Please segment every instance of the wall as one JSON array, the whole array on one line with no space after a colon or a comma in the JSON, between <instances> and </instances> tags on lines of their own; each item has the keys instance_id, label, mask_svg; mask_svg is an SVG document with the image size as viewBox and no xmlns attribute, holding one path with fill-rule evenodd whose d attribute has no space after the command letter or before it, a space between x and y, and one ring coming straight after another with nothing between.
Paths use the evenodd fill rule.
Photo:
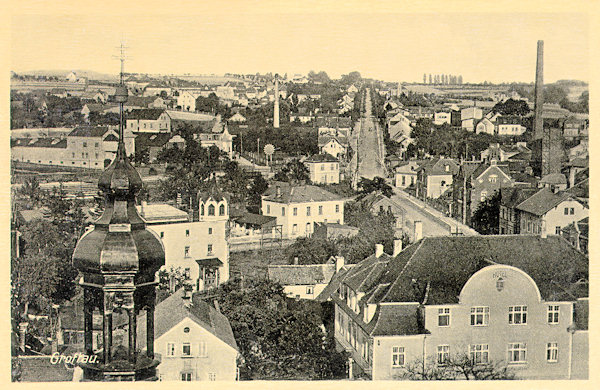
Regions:
<instances>
[{"instance_id":1,"label":"wall","mask_svg":"<svg viewBox=\"0 0 600 390\"><path fill-rule=\"evenodd\" d=\"M427 175L427 197L436 199L449 188L451 188L453 180L452 173L447 175ZM441 182L445 182L445 186L442 186Z\"/></svg>"},{"instance_id":2,"label":"wall","mask_svg":"<svg viewBox=\"0 0 600 390\"><path fill-rule=\"evenodd\" d=\"M262 214L268 216L273 216L277 217L277 224L282 226L282 234L284 238L298 237L305 236L312 234L314 227L314 222L337 222L339 219L339 224L344 224L344 201L342 200L319 202L311 202L287 204L272 202L274 201L262 200ZM311 210L311 215L307 216L306 210L309 206ZM319 216L319 206L323 206L323 213ZM293 225L297 224L297 232L293 233ZM297 208L297 216L293 215L293 208ZM310 224L309 231L306 231L306 223ZM282 215L282 207L285 208L285 216ZM336 212L336 205L339 205L339 212ZM267 211L267 205L270 209L270 212Z\"/></svg>"},{"instance_id":3,"label":"wall","mask_svg":"<svg viewBox=\"0 0 600 390\"><path fill-rule=\"evenodd\" d=\"M423 356L424 341L425 335L413 335L409 336L386 336L374 337L373 342L373 361L372 380L384 380L401 379L406 370L401 367L392 367L392 353L393 347L397 346L404 347L405 355L405 364L414 364L417 362L422 362Z\"/></svg>"},{"instance_id":4,"label":"wall","mask_svg":"<svg viewBox=\"0 0 600 390\"><path fill-rule=\"evenodd\" d=\"M308 299L315 299L323 290L327 285L322 283L321 284L307 285L287 285L283 286L284 288L284 292L289 296L293 298ZM308 295L307 291L307 287L312 286L313 293Z\"/></svg>"},{"instance_id":5,"label":"wall","mask_svg":"<svg viewBox=\"0 0 600 390\"><path fill-rule=\"evenodd\" d=\"M339 163L335 162L320 162L316 163L306 163L309 169L310 173L310 178L313 184L335 184L339 183Z\"/></svg>"},{"instance_id":6,"label":"wall","mask_svg":"<svg viewBox=\"0 0 600 390\"><path fill-rule=\"evenodd\" d=\"M546 224L547 234L556 234L555 230L558 225L561 229L574 222L581 220L589 215L589 210L580 203L574 200L568 200L563 202L548 212L544 217ZM569 208L569 214L564 216L564 208ZM570 208L574 208L574 215L570 214Z\"/></svg>"},{"instance_id":7,"label":"wall","mask_svg":"<svg viewBox=\"0 0 600 390\"><path fill-rule=\"evenodd\" d=\"M575 331L573 334L572 346L571 379L589 379L589 339L588 330L584 331Z\"/></svg>"},{"instance_id":8,"label":"wall","mask_svg":"<svg viewBox=\"0 0 600 390\"><path fill-rule=\"evenodd\" d=\"M237 351L189 318L185 319L155 340L155 352L161 355L161 361L157 371L160 379L166 381L181 381L181 371L192 372L192 380L209 381L209 373L214 373L218 381L234 381L236 377L236 363ZM192 357L181 357L182 347L183 342L190 342ZM170 341L175 343L175 357L167 357L167 345ZM206 342L207 357L199 357L199 342ZM189 334L182 331L186 327L190 328Z\"/></svg>"}]
</instances>

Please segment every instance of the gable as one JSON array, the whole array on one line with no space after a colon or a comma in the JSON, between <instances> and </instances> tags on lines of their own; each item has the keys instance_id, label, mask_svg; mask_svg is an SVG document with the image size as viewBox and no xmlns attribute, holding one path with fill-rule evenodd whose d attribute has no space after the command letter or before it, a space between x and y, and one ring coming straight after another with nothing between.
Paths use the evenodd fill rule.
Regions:
<instances>
[{"instance_id":1,"label":"gable","mask_svg":"<svg viewBox=\"0 0 600 390\"><path fill-rule=\"evenodd\" d=\"M232 346L213 334L210 330L208 330L197 321L193 320L193 317L187 317L182 319L179 323L174 326L169 330L158 337L155 338L155 344L165 344L172 342L179 344L189 341L192 346L192 351L196 348L199 342L204 341L208 344L218 345L219 349L226 348L231 350L237 353L237 350ZM186 337L184 331L186 327L190 328L189 336ZM159 353L164 353L164 351L156 351ZM213 352L209 350L208 353L210 354Z\"/></svg>"},{"instance_id":2,"label":"gable","mask_svg":"<svg viewBox=\"0 0 600 390\"><path fill-rule=\"evenodd\" d=\"M496 175L499 177L503 177L508 180L512 182L512 178L509 176L501 169L497 166L493 165L491 165L475 178L473 178L477 180L484 179L484 182L486 181L485 179L490 178L488 177L492 175Z\"/></svg>"}]
</instances>

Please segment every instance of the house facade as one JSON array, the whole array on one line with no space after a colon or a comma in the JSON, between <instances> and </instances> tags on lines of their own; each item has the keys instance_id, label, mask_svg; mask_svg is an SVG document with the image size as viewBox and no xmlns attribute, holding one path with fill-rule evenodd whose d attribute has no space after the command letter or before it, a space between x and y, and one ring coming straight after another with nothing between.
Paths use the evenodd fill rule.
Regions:
<instances>
[{"instance_id":1,"label":"house facade","mask_svg":"<svg viewBox=\"0 0 600 390\"><path fill-rule=\"evenodd\" d=\"M519 379L584 379L588 377L587 270L588 259L559 237L509 236L451 237L428 237L406 248L396 256L376 253L336 277L328 289L335 308L335 341L352 356L354 372L362 373L374 380L388 380L405 379L408 367L431 366L443 367L451 359L466 357L474 364L504 366ZM569 270L569 275L555 268L559 265Z\"/></svg>"},{"instance_id":2,"label":"house facade","mask_svg":"<svg viewBox=\"0 0 600 390\"><path fill-rule=\"evenodd\" d=\"M318 145L320 152L324 154L328 154L334 157L338 160L344 158L347 154L349 145L347 138L341 135L337 135L335 136L323 134L318 136Z\"/></svg>"},{"instance_id":3,"label":"house facade","mask_svg":"<svg viewBox=\"0 0 600 390\"><path fill-rule=\"evenodd\" d=\"M437 199L449 189L452 188L453 176L458 173L459 167L454 160L442 157L424 162L417 172L417 197L424 199L429 198Z\"/></svg>"},{"instance_id":4,"label":"house facade","mask_svg":"<svg viewBox=\"0 0 600 390\"><path fill-rule=\"evenodd\" d=\"M339 161L331 155L325 154L320 154L311 157L304 161L304 163L309 170L310 175L310 179L313 184L338 184L340 181L340 172Z\"/></svg>"},{"instance_id":5,"label":"house facade","mask_svg":"<svg viewBox=\"0 0 600 390\"><path fill-rule=\"evenodd\" d=\"M313 235L315 222L332 222L344 225L344 199L321 188L310 185L304 185L294 186L287 183L278 182L271 186L262 197L261 214L267 216L273 216L277 218L277 225L282 225L282 238L293 238Z\"/></svg>"},{"instance_id":6,"label":"house facade","mask_svg":"<svg viewBox=\"0 0 600 390\"><path fill-rule=\"evenodd\" d=\"M129 131L136 132L171 132L171 119L165 109L134 109L127 114L126 121L126 127Z\"/></svg>"},{"instance_id":7,"label":"house facade","mask_svg":"<svg viewBox=\"0 0 600 390\"><path fill-rule=\"evenodd\" d=\"M399 166L395 168L394 183L395 187L401 188L405 188L416 185L417 176L417 172L419 168L419 164L415 161L410 161L407 163Z\"/></svg>"}]
</instances>

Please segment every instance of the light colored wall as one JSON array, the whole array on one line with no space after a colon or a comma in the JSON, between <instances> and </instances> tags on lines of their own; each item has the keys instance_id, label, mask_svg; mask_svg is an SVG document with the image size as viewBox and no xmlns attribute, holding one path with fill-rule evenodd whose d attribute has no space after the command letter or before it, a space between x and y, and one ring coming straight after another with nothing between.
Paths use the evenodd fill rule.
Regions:
<instances>
[{"instance_id":1,"label":"light colored wall","mask_svg":"<svg viewBox=\"0 0 600 390\"><path fill-rule=\"evenodd\" d=\"M320 149L323 153L327 153L337 158L338 158L345 153L345 148L339 144L340 143L330 141Z\"/></svg>"},{"instance_id":2,"label":"light colored wall","mask_svg":"<svg viewBox=\"0 0 600 390\"><path fill-rule=\"evenodd\" d=\"M181 381L181 371L193 371L192 381L209 381L209 373L215 373L217 381L234 381L236 377L236 365L237 351L189 318L185 318L183 321L155 340L155 352L161 354L161 362L158 368L158 377L164 381ZM181 357L183 342L190 342L192 357ZM199 342L206 342L207 357L199 357ZM171 342L175 343L175 349L176 353L174 357L167 356L167 345ZM190 328L189 334L182 331L186 327Z\"/></svg>"},{"instance_id":3,"label":"light colored wall","mask_svg":"<svg viewBox=\"0 0 600 390\"><path fill-rule=\"evenodd\" d=\"M563 228L574 222L581 220L589 215L589 209L585 208L582 204L574 200L568 200L563 202L548 212L544 217L546 224L547 234L555 234L555 229L557 225ZM564 215L564 208L569 208L570 213L570 208L574 208L574 214Z\"/></svg>"},{"instance_id":4,"label":"light colored wall","mask_svg":"<svg viewBox=\"0 0 600 390\"><path fill-rule=\"evenodd\" d=\"M284 288L284 292L289 296L293 298L310 299L315 299L323 290L327 285L322 283L320 284L309 285L313 287L313 293L308 295L307 290L308 285L287 285L283 286Z\"/></svg>"},{"instance_id":5,"label":"light colored wall","mask_svg":"<svg viewBox=\"0 0 600 390\"><path fill-rule=\"evenodd\" d=\"M589 339L588 330L584 331L575 331L573 334L572 346L571 379L589 379Z\"/></svg>"},{"instance_id":6,"label":"light colored wall","mask_svg":"<svg viewBox=\"0 0 600 390\"><path fill-rule=\"evenodd\" d=\"M339 219L339 224L344 224L344 201L342 200L319 202L311 202L287 204L272 202L274 201L262 200L262 214L268 216L275 216L277 219L277 225L282 225L282 236L288 238L306 236L312 234L314 227L314 222L337 222ZM293 234L293 225L298 224L297 234ZM307 207L311 207L311 215L307 217L306 212ZM323 206L323 213L319 216L319 206ZM297 216L293 215L293 208L298 208ZM310 223L310 229L308 233L306 231L306 224ZM336 213L335 205L339 205L339 212ZM282 207L285 208L285 216L282 215ZM268 207L269 205L271 211L267 211Z\"/></svg>"},{"instance_id":7,"label":"light colored wall","mask_svg":"<svg viewBox=\"0 0 600 390\"><path fill-rule=\"evenodd\" d=\"M422 361L424 344L424 335L415 335L413 336L386 336L374 337L373 344L373 361L372 380L383 380L402 379L402 375L406 372L404 368L400 367L392 367L392 351L393 347L398 346L405 348L405 364L415 363L417 361Z\"/></svg>"},{"instance_id":8,"label":"light colored wall","mask_svg":"<svg viewBox=\"0 0 600 390\"><path fill-rule=\"evenodd\" d=\"M517 124L501 124L499 125L498 126L498 134L501 135L520 135L524 133L526 128L522 126Z\"/></svg>"},{"instance_id":9,"label":"light colored wall","mask_svg":"<svg viewBox=\"0 0 600 390\"><path fill-rule=\"evenodd\" d=\"M395 186L401 188L406 188L410 186L411 184L416 183L417 176L416 173L401 173L397 172L395 175ZM402 177L405 177L405 183L403 186L402 181Z\"/></svg>"},{"instance_id":10,"label":"light colored wall","mask_svg":"<svg viewBox=\"0 0 600 390\"><path fill-rule=\"evenodd\" d=\"M446 175L427 175L427 197L435 199L441 197L439 196L449 188L451 188L453 179L452 174ZM442 181L446 182L444 186L441 185Z\"/></svg>"},{"instance_id":11,"label":"light colored wall","mask_svg":"<svg viewBox=\"0 0 600 390\"><path fill-rule=\"evenodd\" d=\"M339 183L339 163L335 162L323 162L315 163L310 162L305 164L309 167L311 181L315 184L334 184Z\"/></svg>"}]
</instances>

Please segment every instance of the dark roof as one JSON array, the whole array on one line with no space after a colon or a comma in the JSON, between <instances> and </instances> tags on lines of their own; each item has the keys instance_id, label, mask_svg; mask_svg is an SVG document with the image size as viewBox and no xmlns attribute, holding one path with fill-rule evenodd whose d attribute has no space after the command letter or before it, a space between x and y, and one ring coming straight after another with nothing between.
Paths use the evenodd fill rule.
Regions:
<instances>
[{"instance_id":1,"label":"dark roof","mask_svg":"<svg viewBox=\"0 0 600 390\"><path fill-rule=\"evenodd\" d=\"M277 217L250 213L246 212L241 215L237 216L230 216L232 220L239 224L251 225L256 226L261 226L276 222Z\"/></svg>"},{"instance_id":2,"label":"dark roof","mask_svg":"<svg viewBox=\"0 0 600 390\"><path fill-rule=\"evenodd\" d=\"M282 182L277 182L270 186L263 196L263 199L285 204L310 202L327 201L341 200L344 199L335 194L329 192L319 187L310 185L301 185L293 186L288 183ZM277 187L280 187L280 196L277 196Z\"/></svg>"},{"instance_id":3,"label":"dark roof","mask_svg":"<svg viewBox=\"0 0 600 390\"><path fill-rule=\"evenodd\" d=\"M573 198L574 196L566 192L553 193L550 189L546 188L545 187L516 206L516 209L540 216L544 214L564 201Z\"/></svg>"},{"instance_id":4,"label":"dark roof","mask_svg":"<svg viewBox=\"0 0 600 390\"><path fill-rule=\"evenodd\" d=\"M127 115L127 119L140 120L156 120L166 111L163 109L135 109L130 111Z\"/></svg>"},{"instance_id":5,"label":"dark roof","mask_svg":"<svg viewBox=\"0 0 600 390\"><path fill-rule=\"evenodd\" d=\"M501 197L501 204L509 208L513 208L537 192L539 190L536 188L525 188L509 187L505 187L500 189Z\"/></svg>"},{"instance_id":6,"label":"dark roof","mask_svg":"<svg viewBox=\"0 0 600 390\"><path fill-rule=\"evenodd\" d=\"M578 183L574 186L568 189L566 192L576 197L584 199L589 199L589 178L586 178L586 179Z\"/></svg>"},{"instance_id":7,"label":"dark roof","mask_svg":"<svg viewBox=\"0 0 600 390\"><path fill-rule=\"evenodd\" d=\"M459 167L454 160L446 158L438 158L427 161L423 164L420 169L423 169L427 175L454 175L458 173ZM444 170L446 165L450 166L449 167L449 171Z\"/></svg>"},{"instance_id":8,"label":"dark roof","mask_svg":"<svg viewBox=\"0 0 600 390\"><path fill-rule=\"evenodd\" d=\"M588 330L589 312L589 299L578 299L575 305L574 312L574 316L575 326L576 330Z\"/></svg>"},{"instance_id":9,"label":"dark roof","mask_svg":"<svg viewBox=\"0 0 600 390\"><path fill-rule=\"evenodd\" d=\"M73 137L73 136L80 137L101 137L109 130L107 126L79 126L69 133L68 136Z\"/></svg>"},{"instance_id":10,"label":"dark roof","mask_svg":"<svg viewBox=\"0 0 600 390\"><path fill-rule=\"evenodd\" d=\"M351 118L347 117L329 116L318 116L316 119L316 127L341 128L350 128L352 124Z\"/></svg>"},{"instance_id":11,"label":"dark roof","mask_svg":"<svg viewBox=\"0 0 600 390\"><path fill-rule=\"evenodd\" d=\"M339 271L335 273L328 284L315 299L315 300L323 302L328 300L331 298L332 294L336 292L339 286L341 281L342 281L346 274L354 265L344 265Z\"/></svg>"},{"instance_id":12,"label":"dark roof","mask_svg":"<svg viewBox=\"0 0 600 390\"><path fill-rule=\"evenodd\" d=\"M173 135L169 133L138 133L135 138L135 144L136 148L145 149L151 147L158 147L160 148L167 144Z\"/></svg>"},{"instance_id":13,"label":"dark roof","mask_svg":"<svg viewBox=\"0 0 600 390\"><path fill-rule=\"evenodd\" d=\"M11 147L24 147L47 148L63 148L63 149L67 147L67 140L63 138L41 138L37 139L31 138L18 138L16 139L11 139Z\"/></svg>"},{"instance_id":14,"label":"dark roof","mask_svg":"<svg viewBox=\"0 0 600 390\"><path fill-rule=\"evenodd\" d=\"M268 265L268 278L273 281L278 283L283 286L288 285L312 285L316 284L329 283L335 271L335 264L327 264L301 265Z\"/></svg>"},{"instance_id":15,"label":"dark roof","mask_svg":"<svg viewBox=\"0 0 600 390\"><path fill-rule=\"evenodd\" d=\"M197 264L201 267L219 267L223 266L223 262L219 259L215 257L211 258L200 259L196 260Z\"/></svg>"},{"instance_id":16,"label":"dark roof","mask_svg":"<svg viewBox=\"0 0 600 390\"><path fill-rule=\"evenodd\" d=\"M184 289L181 288L156 306L155 313L155 339L157 339L178 324L185 318L189 318L227 344L237 350L237 345L229 321L224 315L205 302L199 299L193 299L193 304L187 304L183 298ZM138 316L138 337L141 341L146 339L146 328L145 313Z\"/></svg>"},{"instance_id":17,"label":"dark roof","mask_svg":"<svg viewBox=\"0 0 600 390\"><path fill-rule=\"evenodd\" d=\"M308 158L308 159L304 161L310 163L329 162L338 162L338 160L334 157L327 153L323 153L315 155L314 155Z\"/></svg>"},{"instance_id":18,"label":"dark roof","mask_svg":"<svg viewBox=\"0 0 600 390\"><path fill-rule=\"evenodd\" d=\"M564 174L560 173L550 173L552 174L548 174L541 178L540 183L553 184L567 184L567 180Z\"/></svg>"},{"instance_id":19,"label":"dark roof","mask_svg":"<svg viewBox=\"0 0 600 390\"><path fill-rule=\"evenodd\" d=\"M472 178L475 179L479 178L480 175L484 173L487 169L494 165L504 173L510 178L509 169L507 165L501 164L485 163L481 163L472 173Z\"/></svg>"},{"instance_id":20,"label":"dark roof","mask_svg":"<svg viewBox=\"0 0 600 390\"><path fill-rule=\"evenodd\" d=\"M379 305L371 323L375 324L370 334L373 336L398 335L414 335L422 333L422 328L419 324L418 317L418 304L408 305L404 304L398 305Z\"/></svg>"},{"instance_id":21,"label":"dark roof","mask_svg":"<svg viewBox=\"0 0 600 390\"><path fill-rule=\"evenodd\" d=\"M359 201L359 203L369 209L373 208L377 203L383 200L387 204L392 206L401 213L404 214L405 212L404 208L394 201L388 197L382 194L382 193L378 191L369 194Z\"/></svg>"}]
</instances>

